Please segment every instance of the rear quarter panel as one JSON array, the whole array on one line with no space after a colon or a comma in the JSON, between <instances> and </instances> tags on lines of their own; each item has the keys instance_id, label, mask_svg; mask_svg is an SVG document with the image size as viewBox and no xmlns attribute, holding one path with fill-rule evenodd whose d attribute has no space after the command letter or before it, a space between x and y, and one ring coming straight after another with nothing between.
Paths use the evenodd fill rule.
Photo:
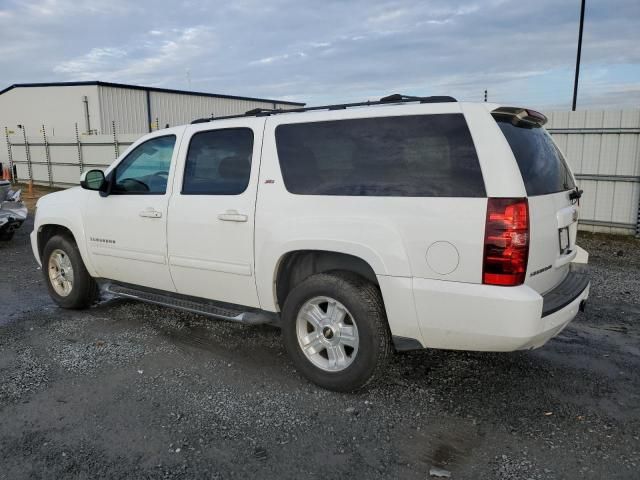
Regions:
<instances>
[{"instance_id":1,"label":"rear quarter panel","mask_svg":"<svg viewBox=\"0 0 640 480\"><path fill-rule=\"evenodd\" d=\"M322 114L296 113L273 116L266 121L257 203L255 236L257 286L262 309L278 310L275 299L275 277L279 260L288 252L306 249L336 251L357 256L368 262L377 275L438 279L455 282L480 283L481 278L486 198L405 197L325 196L291 194L285 188L277 155L275 128L281 124L383 116L452 113L468 113L461 103L382 106L375 109L332 111ZM500 131L496 126L489 141L483 137L489 115L484 108L471 108L469 125L474 142L482 144L478 150L482 171L500 171L500 165L494 165L495 157L488 152ZM489 185L492 192L501 191L510 194L521 194L521 179L514 187L512 169L506 169L499 180ZM442 244L449 244L442 251L451 257L448 263L455 264L453 270L445 273L427 261L427 250L436 243L435 264Z\"/></svg>"}]
</instances>

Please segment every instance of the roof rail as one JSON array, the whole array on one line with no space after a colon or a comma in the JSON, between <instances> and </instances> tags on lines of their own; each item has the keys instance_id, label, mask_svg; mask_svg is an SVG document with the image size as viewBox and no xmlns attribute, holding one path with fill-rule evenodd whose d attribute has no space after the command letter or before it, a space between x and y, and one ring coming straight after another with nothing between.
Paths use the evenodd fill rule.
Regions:
<instances>
[{"instance_id":1,"label":"roof rail","mask_svg":"<svg viewBox=\"0 0 640 480\"><path fill-rule=\"evenodd\" d=\"M204 123L216 120L239 118L250 116L267 116L276 114L287 113L305 112L321 110L338 110L356 107L380 105L417 102L422 103L442 103L457 102L456 99L450 96L434 96L424 97L410 96L399 94L393 94L376 101L369 101L343 104L327 105L311 107L305 107L286 109L272 109L258 108L250 110L242 114L230 115L226 116L202 118L192 121L191 124Z\"/></svg>"},{"instance_id":2,"label":"roof rail","mask_svg":"<svg viewBox=\"0 0 640 480\"><path fill-rule=\"evenodd\" d=\"M388 103L401 101L406 100L412 100L414 101L419 99L419 97L403 95L404 94L399 94L395 93L397 94L393 94L380 98L380 102L383 103Z\"/></svg>"}]
</instances>

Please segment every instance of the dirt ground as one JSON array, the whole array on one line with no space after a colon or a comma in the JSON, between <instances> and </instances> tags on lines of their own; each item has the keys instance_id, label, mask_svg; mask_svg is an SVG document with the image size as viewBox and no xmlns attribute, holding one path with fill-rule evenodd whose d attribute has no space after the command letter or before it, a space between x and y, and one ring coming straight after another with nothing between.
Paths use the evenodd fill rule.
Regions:
<instances>
[{"instance_id":1,"label":"dirt ground","mask_svg":"<svg viewBox=\"0 0 640 480\"><path fill-rule=\"evenodd\" d=\"M433 466L447 470L453 479L639 479L640 455L640 242L582 233L580 243L591 253L592 295L586 311L541 350L503 354L427 350L395 356L384 379L357 395L332 393L311 385L294 370L281 345L279 330L266 326L244 327L158 307L109 298L88 311L62 311L49 300L41 274L30 252L27 224L10 243L0 244L1 272L0 283L0 479L71 478L319 478L393 478L428 479Z\"/></svg>"}]
</instances>

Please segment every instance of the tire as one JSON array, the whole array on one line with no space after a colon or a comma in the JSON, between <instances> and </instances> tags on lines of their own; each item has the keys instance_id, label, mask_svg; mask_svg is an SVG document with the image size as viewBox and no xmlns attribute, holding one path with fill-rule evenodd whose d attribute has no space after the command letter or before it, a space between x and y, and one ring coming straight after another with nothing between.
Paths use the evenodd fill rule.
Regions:
<instances>
[{"instance_id":1,"label":"tire","mask_svg":"<svg viewBox=\"0 0 640 480\"><path fill-rule=\"evenodd\" d=\"M297 370L320 387L335 391L346 392L360 389L382 372L392 351L391 340L381 294L376 286L357 275L346 272L333 272L313 275L296 286L287 296L282 313L282 330L285 347ZM343 318L339 323L329 318L334 310L338 313L332 318Z\"/></svg>"},{"instance_id":2,"label":"tire","mask_svg":"<svg viewBox=\"0 0 640 480\"><path fill-rule=\"evenodd\" d=\"M43 249L42 269L50 296L60 307L67 309L84 309L92 305L98 298L98 288L97 284L87 271L75 242L71 238L61 235L55 235L48 240ZM52 277L59 273L59 280L64 284L63 280L71 280L69 288L61 286L60 282L55 282ZM71 272L68 271L71 266Z\"/></svg>"}]
</instances>

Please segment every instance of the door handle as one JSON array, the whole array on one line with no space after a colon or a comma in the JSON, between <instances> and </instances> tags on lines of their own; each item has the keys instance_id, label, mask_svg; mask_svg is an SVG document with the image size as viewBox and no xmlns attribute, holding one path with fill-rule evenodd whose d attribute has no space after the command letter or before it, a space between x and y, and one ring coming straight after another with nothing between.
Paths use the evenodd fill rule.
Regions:
<instances>
[{"instance_id":1,"label":"door handle","mask_svg":"<svg viewBox=\"0 0 640 480\"><path fill-rule=\"evenodd\" d=\"M151 206L139 212L139 216L141 217L152 218L161 218L162 216L162 212L154 210Z\"/></svg>"},{"instance_id":2,"label":"door handle","mask_svg":"<svg viewBox=\"0 0 640 480\"><path fill-rule=\"evenodd\" d=\"M236 210L227 210L226 212L218 215L218 219L222 221L242 222L246 222L248 220L248 216L243 214L238 213Z\"/></svg>"}]
</instances>

